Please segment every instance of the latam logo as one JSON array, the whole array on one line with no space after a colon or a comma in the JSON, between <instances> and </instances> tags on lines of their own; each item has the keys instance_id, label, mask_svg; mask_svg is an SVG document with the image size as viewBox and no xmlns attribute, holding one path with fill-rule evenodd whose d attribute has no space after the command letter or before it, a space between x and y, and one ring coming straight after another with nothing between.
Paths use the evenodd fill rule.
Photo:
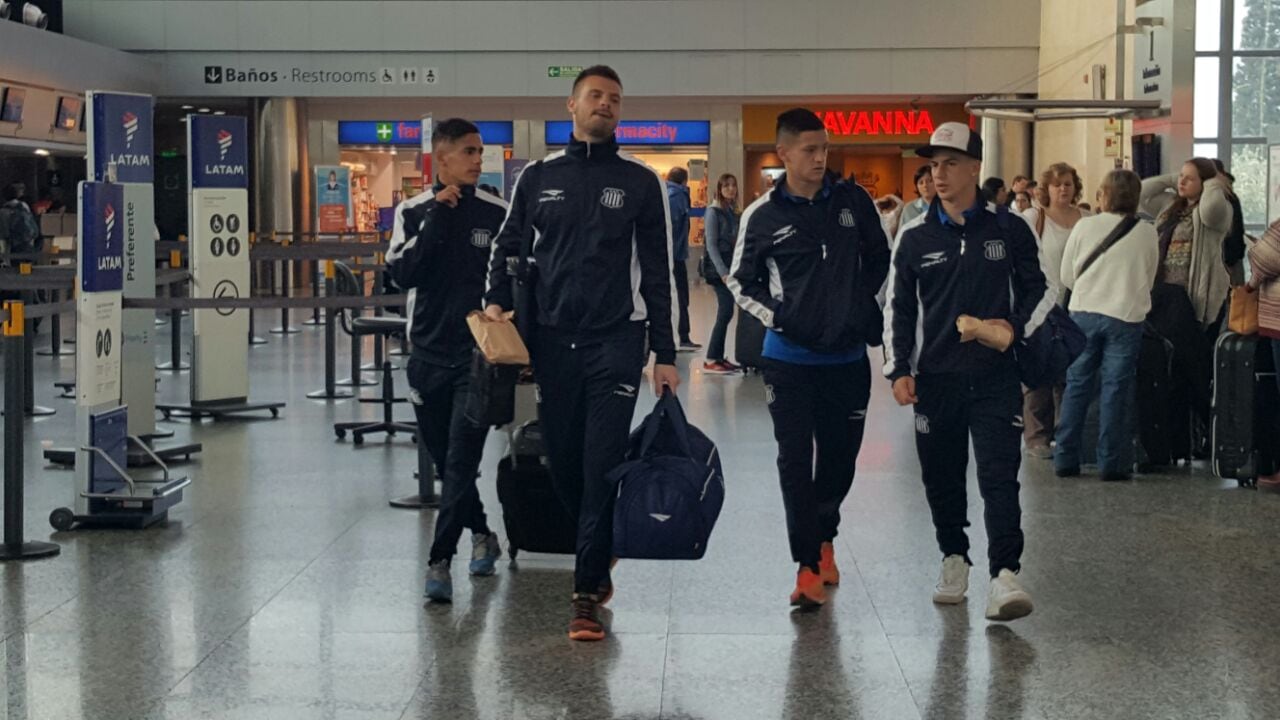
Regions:
<instances>
[{"instance_id":1,"label":"latam logo","mask_svg":"<svg viewBox=\"0 0 1280 720\"><path fill-rule=\"evenodd\" d=\"M110 250L112 243L111 241L116 219L116 212L113 206L107 203L104 210L104 220L105 232L103 246L104 250ZM97 269L102 270L118 270L122 268L122 257L118 254L104 254L98 257Z\"/></svg>"},{"instance_id":2,"label":"latam logo","mask_svg":"<svg viewBox=\"0 0 1280 720\"><path fill-rule=\"evenodd\" d=\"M139 121L137 116L131 112L125 112L122 118L122 125L125 135L126 148L131 148L133 139L139 127Z\"/></svg>"},{"instance_id":3,"label":"latam logo","mask_svg":"<svg viewBox=\"0 0 1280 720\"><path fill-rule=\"evenodd\" d=\"M232 134L228 131L224 129L218 131L217 140L219 147L220 160L225 160L228 152L232 146L233 140Z\"/></svg>"},{"instance_id":4,"label":"latam logo","mask_svg":"<svg viewBox=\"0 0 1280 720\"><path fill-rule=\"evenodd\" d=\"M931 135L935 129L934 122L928 110L882 111L829 111L819 110L815 112L832 135L845 136L912 135Z\"/></svg>"}]
</instances>

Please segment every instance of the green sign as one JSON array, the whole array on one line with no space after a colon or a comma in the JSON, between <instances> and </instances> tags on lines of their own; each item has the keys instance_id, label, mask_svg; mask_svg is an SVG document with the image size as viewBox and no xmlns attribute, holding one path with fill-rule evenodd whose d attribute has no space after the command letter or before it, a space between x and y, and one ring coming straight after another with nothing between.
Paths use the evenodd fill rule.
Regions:
<instances>
[{"instance_id":1,"label":"green sign","mask_svg":"<svg viewBox=\"0 0 1280 720\"><path fill-rule=\"evenodd\" d=\"M547 73L549 78L571 77L575 77L583 71L583 66L548 66Z\"/></svg>"},{"instance_id":2,"label":"green sign","mask_svg":"<svg viewBox=\"0 0 1280 720\"><path fill-rule=\"evenodd\" d=\"M380 142L389 142L393 135L392 123L385 123L379 122L376 127L376 133Z\"/></svg>"}]
</instances>

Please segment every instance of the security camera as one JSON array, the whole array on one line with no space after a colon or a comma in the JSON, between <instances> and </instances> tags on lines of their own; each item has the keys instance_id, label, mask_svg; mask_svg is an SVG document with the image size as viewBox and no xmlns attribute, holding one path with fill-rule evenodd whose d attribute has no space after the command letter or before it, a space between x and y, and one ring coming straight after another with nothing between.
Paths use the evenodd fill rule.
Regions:
<instances>
[{"instance_id":1,"label":"security camera","mask_svg":"<svg viewBox=\"0 0 1280 720\"><path fill-rule=\"evenodd\" d=\"M8 20L10 16L12 8L11 3L5 0L0 0L0 20Z\"/></svg>"},{"instance_id":2,"label":"security camera","mask_svg":"<svg viewBox=\"0 0 1280 720\"><path fill-rule=\"evenodd\" d=\"M27 2L23 7L23 23L28 26L41 30L46 29L49 21L49 16L35 4L31 2Z\"/></svg>"}]
</instances>

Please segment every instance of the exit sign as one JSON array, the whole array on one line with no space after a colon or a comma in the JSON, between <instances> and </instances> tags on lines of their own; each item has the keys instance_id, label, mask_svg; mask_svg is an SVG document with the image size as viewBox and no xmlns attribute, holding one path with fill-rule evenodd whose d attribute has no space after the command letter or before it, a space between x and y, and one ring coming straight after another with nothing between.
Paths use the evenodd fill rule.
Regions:
<instances>
[{"instance_id":1,"label":"exit sign","mask_svg":"<svg viewBox=\"0 0 1280 720\"><path fill-rule=\"evenodd\" d=\"M583 71L583 66L565 66L548 66L547 71L548 78L575 77Z\"/></svg>"}]
</instances>

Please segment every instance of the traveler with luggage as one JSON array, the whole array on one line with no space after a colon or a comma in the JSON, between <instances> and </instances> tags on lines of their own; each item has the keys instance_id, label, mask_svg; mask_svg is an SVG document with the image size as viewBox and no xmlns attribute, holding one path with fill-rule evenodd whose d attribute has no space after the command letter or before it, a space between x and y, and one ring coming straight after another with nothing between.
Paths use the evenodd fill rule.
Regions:
<instances>
[{"instance_id":1,"label":"traveler with luggage","mask_svg":"<svg viewBox=\"0 0 1280 720\"><path fill-rule=\"evenodd\" d=\"M791 605L817 606L826 602L825 586L840 582L833 544L840 522L839 508L852 486L871 387L867 344L878 345L882 317L874 296L885 280L889 259L888 246L873 199L860 187L827 179L828 135L822 120L809 110L797 108L777 116L777 151L786 169L775 188L756 200L744 214L728 283L739 305L768 328L763 347L765 390L778 447L778 464L791 553L799 568Z\"/></svg>"},{"instance_id":2,"label":"traveler with luggage","mask_svg":"<svg viewBox=\"0 0 1280 720\"><path fill-rule=\"evenodd\" d=\"M1047 279L1050 285L1059 289L1057 301L1062 301L1060 273L1063 254L1069 235L1078 222L1092 214L1078 206L1083 190L1077 171L1067 163L1054 163L1043 173L1040 184L1048 202L1044 207L1031 207L1022 214L1036 232L1045 262ZM1054 456L1050 446L1055 434L1065 383L1065 378L1040 388L1024 390L1024 440L1028 454L1035 458L1048 459Z\"/></svg>"},{"instance_id":3,"label":"traveler with luggage","mask_svg":"<svg viewBox=\"0 0 1280 720\"><path fill-rule=\"evenodd\" d=\"M656 361L652 371L655 392L679 386L673 329L672 254L665 181L647 165L619 149L614 135L622 105L622 84L614 69L595 65L577 75L567 106L575 124L568 147L526 167L517 181L507 218L493 248L485 313L496 319L513 306L531 356L539 402L540 425L557 494L579 529L569 636L573 640L602 640L606 634L599 609L613 594L610 574L614 489L605 476L624 460L644 364L646 335ZM514 293L508 273L508 259L517 269L520 293Z\"/></svg>"},{"instance_id":4,"label":"traveler with luggage","mask_svg":"<svg viewBox=\"0 0 1280 720\"><path fill-rule=\"evenodd\" d=\"M708 204L704 218L705 236L705 252L701 265L701 272L705 280L715 293L717 301L717 315L707 348L706 359L703 365L703 372L709 374L731 374L740 372L741 368L726 359L725 346L729 323L732 319L736 305L732 294L725 282L728 275L739 224L738 203L738 182L734 175L725 172L717 181L714 199Z\"/></svg>"},{"instance_id":5,"label":"traveler with luggage","mask_svg":"<svg viewBox=\"0 0 1280 720\"><path fill-rule=\"evenodd\" d=\"M1055 473L1062 478L1080 473L1082 436L1089 405L1100 396L1097 460L1103 481L1127 480L1133 464L1134 392L1145 319L1151 307L1151 293L1159 263L1158 239L1154 228L1136 218L1142 182L1134 172L1120 169L1109 172L1102 184L1102 214L1081 219L1071 231L1060 262L1061 280L1068 293L1068 311L1088 339L1085 351L1069 369L1054 453Z\"/></svg>"},{"instance_id":6,"label":"traveler with luggage","mask_svg":"<svg viewBox=\"0 0 1280 720\"><path fill-rule=\"evenodd\" d=\"M432 138L436 182L431 189L402 203L395 211L393 234L387 256L388 272L397 285L408 292L411 311L408 327L412 350L407 370L420 441L425 443L436 466L442 469L442 494L429 561L424 593L431 602L452 602L451 562L464 527L472 531L471 575L492 576L501 551L497 536L490 530L475 484L488 429L467 419L465 411L471 381L470 368L476 345L466 320L467 313L478 308L484 293L491 241L498 233L506 213L505 201L477 188L484 148L477 125L456 117L436 124Z\"/></svg>"},{"instance_id":7,"label":"traveler with luggage","mask_svg":"<svg viewBox=\"0 0 1280 720\"><path fill-rule=\"evenodd\" d=\"M894 251L885 316L886 377L893 383L894 399L901 405L915 405L916 443L923 481L943 559L941 574L932 599L941 605L964 602L971 562L968 556L966 474L972 437L988 538L990 585L986 615L991 620L1013 620L1032 612L1032 599L1017 580L1023 546L1018 475L1021 457L1022 375L1010 345L1032 335L1042 324L1055 303L1046 281L1037 241L1030 226L999 208L990 208L978 192L983 141L963 123L941 124L918 155L929 157L938 198L920 223L907 229ZM966 342L957 327L962 318L980 323L977 333L988 340Z\"/></svg>"},{"instance_id":8,"label":"traveler with luggage","mask_svg":"<svg viewBox=\"0 0 1280 720\"><path fill-rule=\"evenodd\" d=\"M1232 230L1233 212L1224 178L1220 178L1212 161L1204 158L1192 158L1183 165L1179 174L1144 179L1140 210L1155 218L1160 241L1161 265L1159 282L1178 286L1184 290L1195 310L1196 319L1209 335L1215 338L1222 320L1231 280L1224 259L1224 242Z\"/></svg>"},{"instance_id":9,"label":"traveler with luggage","mask_svg":"<svg viewBox=\"0 0 1280 720\"><path fill-rule=\"evenodd\" d=\"M1258 292L1258 334L1270 342L1275 368L1280 371L1280 220L1269 226L1257 243L1253 245L1248 254L1251 273L1248 285ZM1256 481L1260 487L1280 487L1280 471L1273 474L1259 476ZM1273 456L1280 456L1280 437L1259 438L1270 445L1269 450ZM1276 373L1275 379L1280 391L1280 372Z\"/></svg>"},{"instance_id":10,"label":"traveler with luggage","mask_svg":"<svg viewBox=\"0 0 1280 720\"><path fill-rule=\"evenodd\" d=\"M41 238L39 224L34 214L25 201L25 186L21 183L12 183L4 189L3 200L0 208L0 251L11 253L34 253L39 251Z\"/></svg>"}]
</instances>

